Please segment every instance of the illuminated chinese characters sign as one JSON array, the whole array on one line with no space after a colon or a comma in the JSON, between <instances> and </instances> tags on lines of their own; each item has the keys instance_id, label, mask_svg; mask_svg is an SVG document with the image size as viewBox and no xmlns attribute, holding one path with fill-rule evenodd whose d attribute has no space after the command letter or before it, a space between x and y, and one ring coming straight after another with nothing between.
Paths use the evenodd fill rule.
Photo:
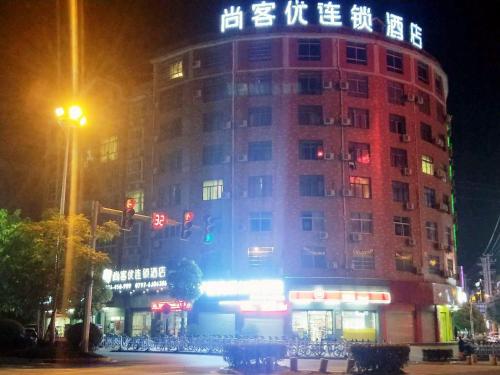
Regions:
<instances>
[{"instance_id":1,"label":"illuminated chinese characters sign","mask_svg":"<svg viewBox=\"0 0 500 375\"><path fill-rule=\"evenodd\" d=\"M324 2L318 2L315 9L303 0L288 0L284 9L279 10L275 1L263 1L252 4L249 10L251 22L255 28L261 29L274 26L280 13L287 26L308 26L310 17L316 17L318 24L324 27L344 27L341 5L332 1ZM423 48L422 29L417 23L411 23L405 27L403 17L386 11L385 18L385 35L390 38L401 41L407 40L414 46L420 49ZM220 17L220 29L222 33L233 30L243 30L245 26L246 15L241 6L231 6L224 9ZM349 11L349 19L351 27L355 30L373 33L373 19L370 7L354 4Z\"/></svg>"},{"instance_id":2,"label":"illuminated chinese characters sign","mask_svg":"<svg viewBox=\"0 0 500 375\"><path fill-rule=\"evenodd\" d=\"M161 266L159 267L150 267L125 270L117 270L105 269L103 272L103 279L109 289L120 291L130 291L152 289L165 289L167 286L167 271L165 266Z\"/></svg>"}]
</instances>

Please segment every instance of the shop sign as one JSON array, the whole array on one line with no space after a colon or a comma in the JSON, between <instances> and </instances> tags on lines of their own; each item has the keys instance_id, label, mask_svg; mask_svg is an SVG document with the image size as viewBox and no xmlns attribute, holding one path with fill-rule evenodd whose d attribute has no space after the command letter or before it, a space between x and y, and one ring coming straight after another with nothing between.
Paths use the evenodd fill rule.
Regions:
<instances>
[{"instance_id":1,"label":"shop sign","mask_svg":"<svg viewBox=\"0 0 500 375\"><path fill-rule=\"evenodd\" d=\"M275 1L264 1L253 3L248 12L251 16L250 21L256 29L263 29L275 26L277 17L282 16L287 26L308 26L310 20L315 17L320 26L334 29L344 26L343 19L343 10L338 1L318 2L316 8L302 0L288 0L284 9L279 10ZM407 39L412 45L420 49L423 47L422 29L418 24L410 22L409 26L405 26L404 18L391 12L385 12L385 35L389 38L400 41ZM244 30L247 16L246 11L239 6L231 6L224 9L220 17L220 29L222 33L233 30L239 31ZM373 17L371 8L367 6L354 4L349 11L349 18L351 29L373 33Z\"/></svg>"},{"instance_id":2,"label":"shop sign","mask_svg":"<svg viewBox=\"0 0 500 375\"><path fill-rule=\"evenodd\" d=\"M121 290L131 291L149 289L162 289L167 287L167 270L165 266L160 266L158 267L153 267L139 268L124 270L118 270L104 269L102 277L107 287L112 290L123 291Z\"/></svg>"},{"instance_id":3,"label":"shop sign","mask_svg":"<svg viewBox=\"0 0 500 375\"><path fill-rule=\"evenodd\" d=\"M289 300L293 303L309 303L316 302L336 304L342 303L367 304L389 304L391 301L391 296L389 292L373 291L338 291L324 290L318 287L317 289L305 291L289 291Z\"/></svg>"},{"instance_id":4,"label":"shop sign","mask_svg":"<svg viewBox=\"0 0 500 375\"><path fill-rule=\"evenodd\" d=\"M223 280L203 281L201 285L201 291L208 297L247 297L252 300L262 299L266 300L273 299L284 299L284 282L280 279L264 279L260 280Z\"/></svg>"},{"instance_id":5,"label":"shop sign","mask_svg":"<svg viewBox=\"0 0 500 375\"><path fill-rule=\"evenodd\" d=\"M225 306L234 306L238 308L240 312L247 313L260 313L258 312L267 313L283 313L288 311L288 304L284 301L270 301L243 300L239 301L220 301L218 305Z\"/></svg>"},{"instance_id":6,"label":"shop sign","mask_svg":"<svg viewBox=\"0 0 500 375\"><path fill-rule=\"evenodd\" d=\"M170 301L156 301L151 304L151 310L154 312L165 312L165 313L185 311L190 311L192 308L192 303L186 301L180 300L172 300Z\"/></svg>"}]
</instances>

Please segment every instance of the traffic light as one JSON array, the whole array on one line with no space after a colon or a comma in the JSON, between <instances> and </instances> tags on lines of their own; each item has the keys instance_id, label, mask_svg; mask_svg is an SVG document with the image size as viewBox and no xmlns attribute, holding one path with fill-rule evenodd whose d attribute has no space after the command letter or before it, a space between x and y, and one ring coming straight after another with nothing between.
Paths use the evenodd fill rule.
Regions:
<instances>
[{"instance_id":1,"label":"traffic light","mask_svg":"<svg viewBox=\"0 0 500 375\"><path fill-rule=\"evenodd\" d=\"M182 224L181 233L181 239L185 240L189 238L192 232L191 227L192 229L193 223L194 215L193 211L189 211L185 210L183 214Z\"/></svg>"},{"instance_id":2,"label":"traffic light","mask_svg":"<svg viewBox=\"0 0 500 375\"><path fill-rule=\"evenodd\" d=\"M122 212L121 226L122 230L129 231L133 230L132 229L133 223L133 216L135 215L135 211L136 201L134 198L127 198L125 202L125 206Z\"/></svg>"},{"instance_id":3,"label":"traffic light","mask_svg":"<svg viewBox=\"0 0 500 375\"><path fill-rule=\"evenodd\" d=\"M204 224L204 240L203 240L205 244L211 244L214 240L215 219L210 215L206 215L205 217Z\"/></svg>"}]
</instances>

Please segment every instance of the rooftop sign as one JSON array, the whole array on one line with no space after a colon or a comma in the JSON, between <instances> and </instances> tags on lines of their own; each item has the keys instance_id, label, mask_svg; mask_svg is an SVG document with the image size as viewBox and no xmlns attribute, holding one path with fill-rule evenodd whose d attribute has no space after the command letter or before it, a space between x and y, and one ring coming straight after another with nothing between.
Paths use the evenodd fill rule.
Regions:
<instances>
[{"instance_id":1,"label":"rooftop sign","mask_svg":"<svg viewBox=\"0 0 500 375\"><path fill-rule=\"evenodd\" d=\"M167 270L165 266L158 267L151 267L122 270L103 269L103 279L107 287L112 290L122 291L123 290L129 291L153 289L161 289L167 287Z\"/></svg>"},{"instance_id":2,"label":"rooftop sign","mask_svg":"<svg viewBox=\"0 0 500 375\"><path fill-rule=\"evenodd\" d=\"M318 23L324 27L336 28L344 26L341 5L330 1L317 3L316 9L312 9L304 0L288 0L285 8L281 12L287 26L307 26L312 13L316 12ZM418 24L412 22L405 28L403 17L386 11L385 18L386 27L385 35L389 38L401 41L407 40L414 46L421 50L423 46L422 29ZM280 13L275 1L263 1L252 4L249 11L254 28L262 29L274 26L277 18ZM231 6L224 9L220 17L220 29L222 33L233 30L243 30L245 26L245 13L240 6ZM373 22L371 8L367 6L361 6L354 4L350 10L350 23L352 28L358 31L373 32Z\"/></svg>"}]
</instances>

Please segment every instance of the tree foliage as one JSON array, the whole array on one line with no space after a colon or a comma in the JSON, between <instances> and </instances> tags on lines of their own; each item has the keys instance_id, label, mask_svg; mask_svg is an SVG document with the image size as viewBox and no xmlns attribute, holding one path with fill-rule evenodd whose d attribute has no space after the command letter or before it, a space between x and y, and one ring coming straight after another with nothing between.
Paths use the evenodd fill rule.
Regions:
<instances>
[{"instance_id":1,"label":"tree foliage","mask_svg":"<svg viewBox=\"0 0 500 375\"><path fill-rule=\"evenodd\" d=\"M192 260L182 258L177 264L175 269L169 272L168 279L169 295L174 298L186 301L195 301L200 295L200 290L202 275L202 273L198 265Z\"/></svg>"},{"instance_id":2,"label":"tree foliage","mask_svg":"<svg viewBox=\"0 0 500 375\"><path fill-rule=\"evenodd\" d=\"M500 324L500 299L495 299L488 303L487 310L487 312L488 318L494 321L498 324Z\"/></svg>"},{"instance_id":3,"label":"tree foliage","mask_svg":"<svg viewBox=\"0 0 500 375\"><path fill-rule=\"evenodd\" d=\"M452 316L454 325L458 330L467 330L470 332L471 329L470 324L470 304L466 303L458 310L454 312ZM486 330L486 324L483 316L479 310L472 304L472 316L474 325L474 329L475 333L484 333Z\"/></svg>"},{"instance_id":4,"label":"tree foliage","mask_svg":"<svg viewBox=\"0 0 500 375\"><path fill-rule=\"evenodd\" d=\"M82 215L77 215L67 218L53 212L47 212L41 221L23 220L18 212L9 213L5 210L0 210L0 268L2 276L0 280L0 314L26 321L33 319L40 307L44 306L48 308L48 304L57 294L58 310L64 305L66 308L78 307L84 295L91 266L96 270L94 280L95 284L94 301L99 302L96 298L109 300L109 292L102 291L103 286L99 276L103 267L110 261L107 255L90 247L91 232L89 220ZM96 235L100 241L109 241L119 233L119 226L111 221L97 228ZM72 265L71 270L65 264L68 246L73 249L69 258ZM69 285L64 302L62 300L64 277ZM67 234L70 224L74 228L72 235Z\"/></svg>"}]
</instances>

